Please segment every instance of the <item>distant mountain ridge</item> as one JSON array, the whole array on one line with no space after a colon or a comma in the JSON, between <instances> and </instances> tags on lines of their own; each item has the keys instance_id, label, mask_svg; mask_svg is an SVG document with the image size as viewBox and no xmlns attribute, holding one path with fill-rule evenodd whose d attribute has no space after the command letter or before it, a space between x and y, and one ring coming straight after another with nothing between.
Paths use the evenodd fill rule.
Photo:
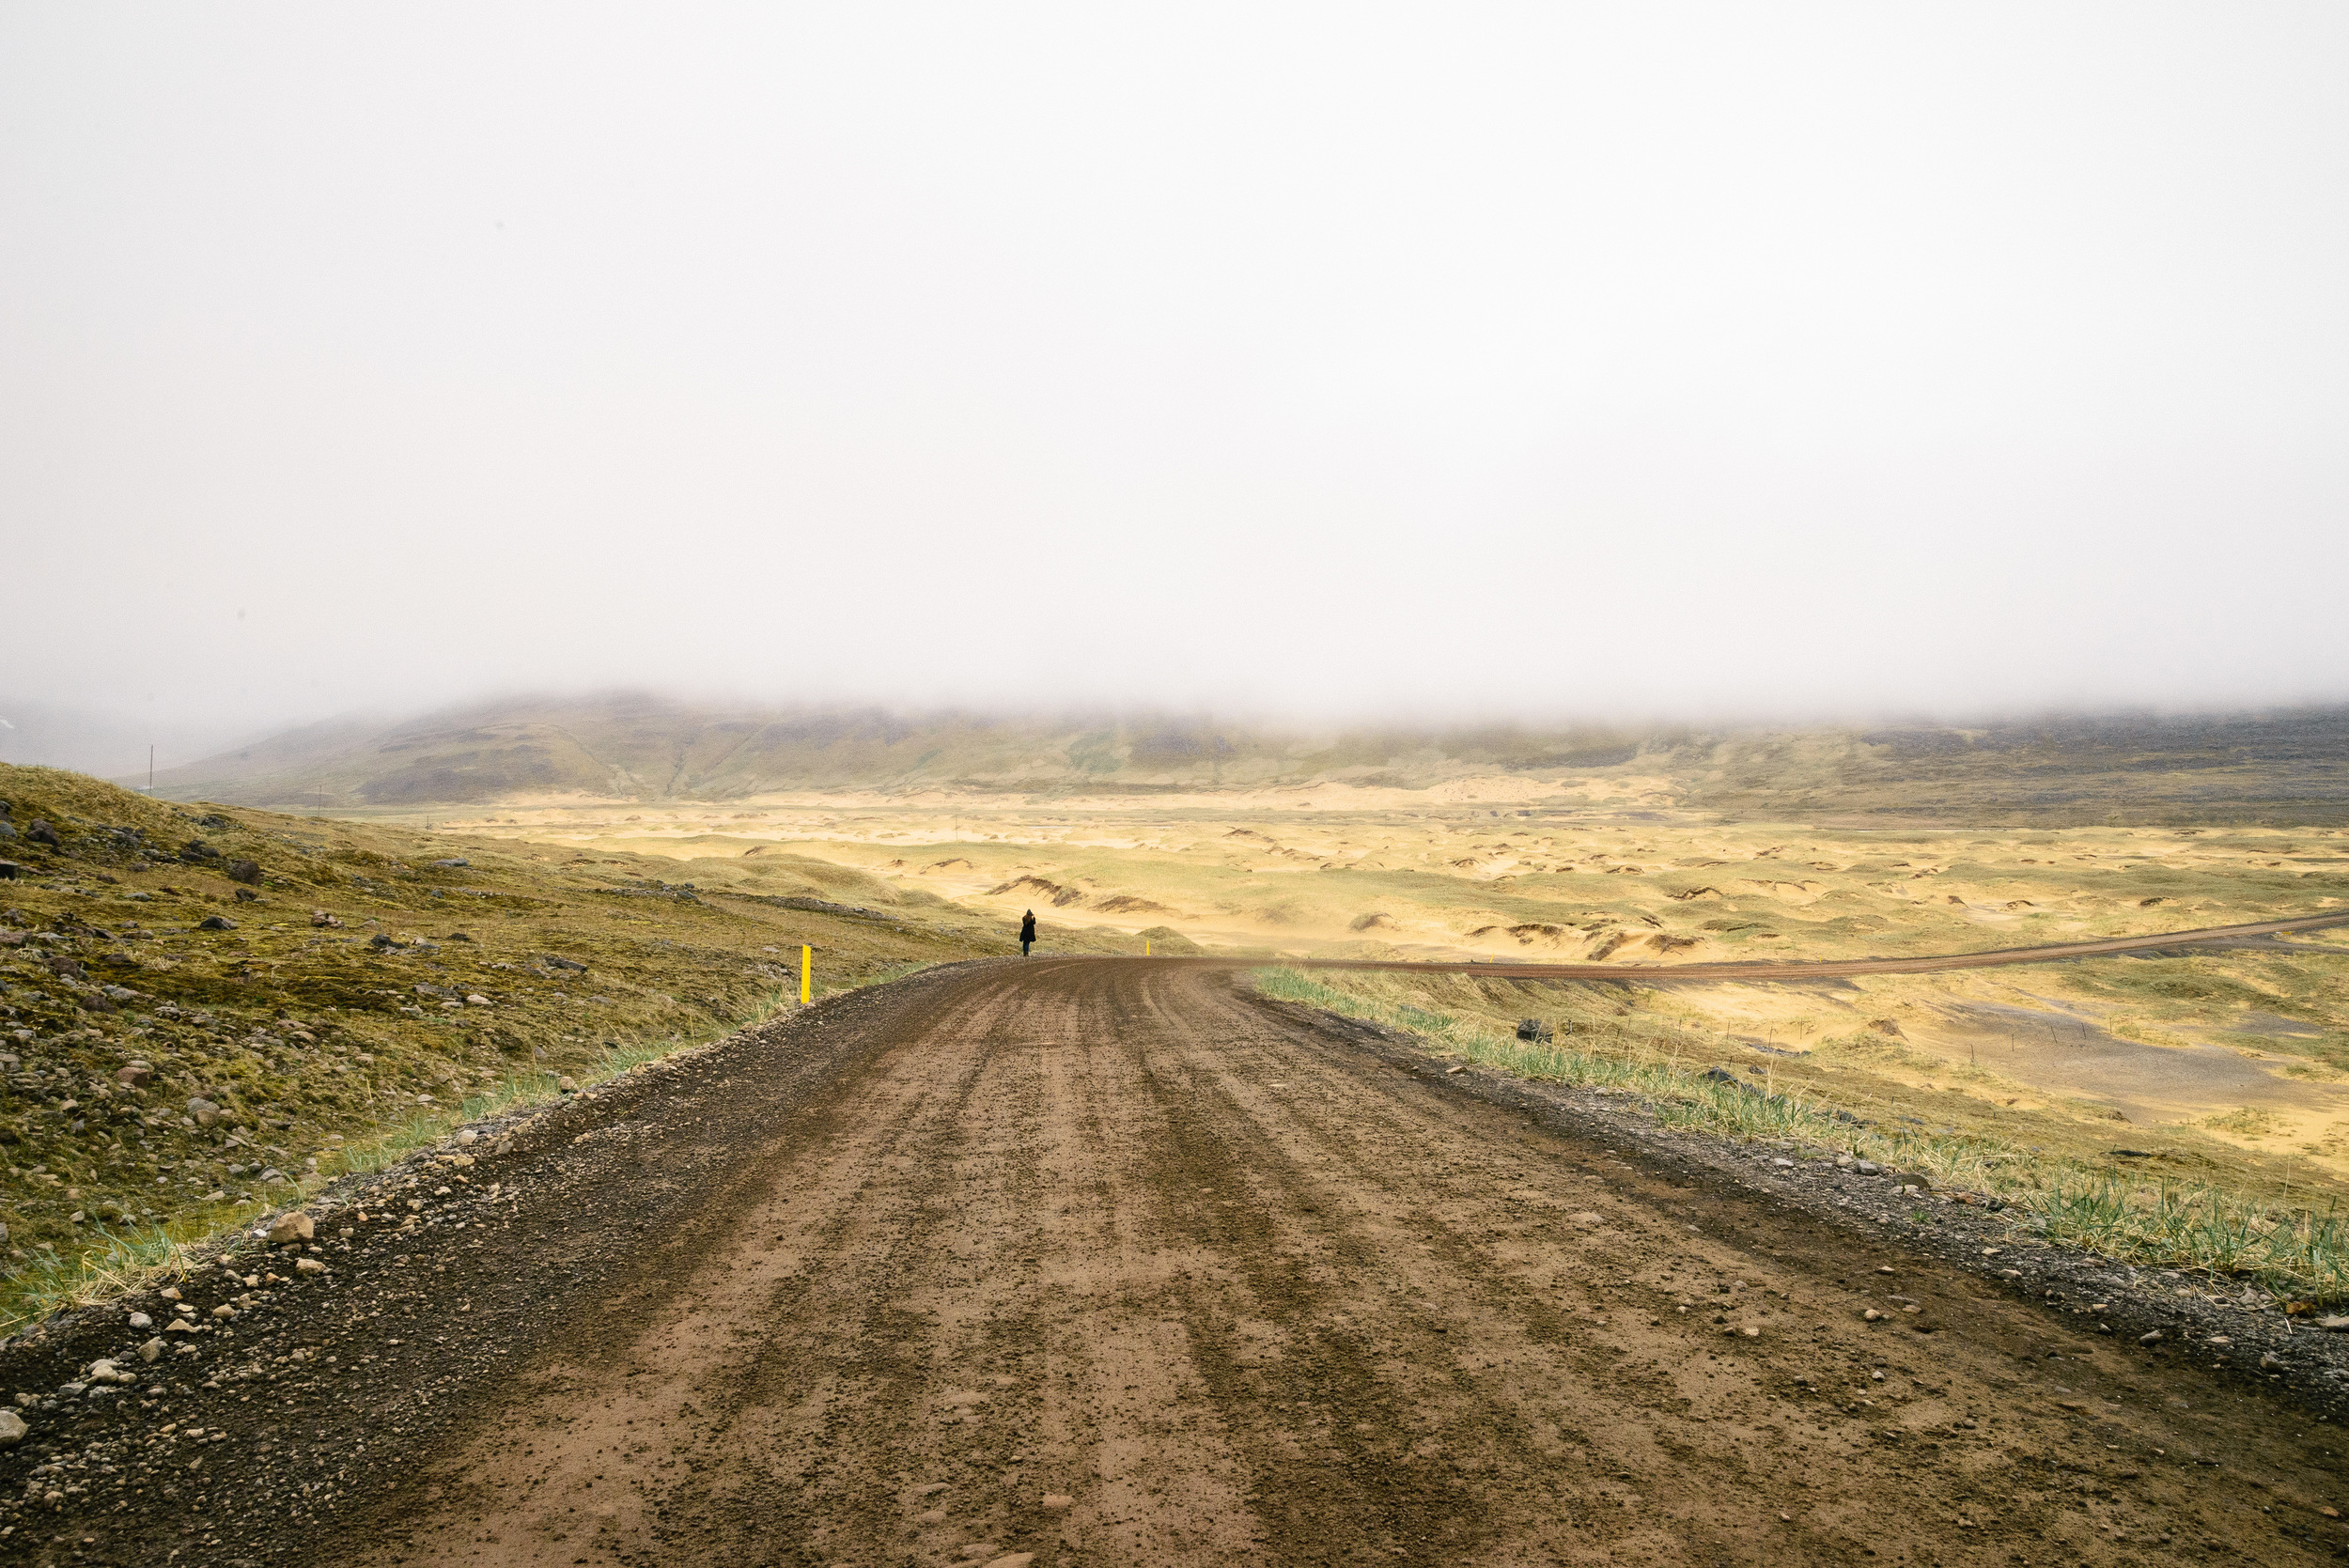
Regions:
<instances>
[{"instance_id":1,"label":"distant mountain ridge","mask_svg":"<svg viewBox=\"0 0 2349 1568\"><path fill-rule=\"evenodd\" d=\"M531 700L474 706L386 724L342 722L305 726L158 776L158 793L173 798L327 807L472 804L521 796L583 795L639 800L723 800L784 790L946 788L1009 791L1136 791L1257 785L1324 779L1410 785L1479 771L1608 766L1636 757L1648 737L1595 728L1553 732L1363 733L1315 737L1173 718L994 717L952 711L914 716L870 708L793 711L689 704L655 695L617 694L585 699Z\"/></svg>"},{"instance_id":2,"label":"distant mountain ridge","mask_svg":"<svg viewBox=\"0 0 2349 1568\"><path fill-rule=\"evenodd\" d=\"M712 802L786 792L953 790L1023 796L1148 794L1333 783L1416 789L1464 778L1509 774L1569 784L1610 775L1661 783L1674 804L1735 816L2063 823L2238 821L2349 823L2349 707L2217 715L2050 717L1968 726L1731 728L1499 725L1304 732L1180 717L996 716L957 711L908 715L871 707L796 710L691 703L643 693L482 704L390 723L343 721L306 726L157 776L158 793L170 798L338 811L483 805L535 796Z\"/></svg>"}]
</instances>

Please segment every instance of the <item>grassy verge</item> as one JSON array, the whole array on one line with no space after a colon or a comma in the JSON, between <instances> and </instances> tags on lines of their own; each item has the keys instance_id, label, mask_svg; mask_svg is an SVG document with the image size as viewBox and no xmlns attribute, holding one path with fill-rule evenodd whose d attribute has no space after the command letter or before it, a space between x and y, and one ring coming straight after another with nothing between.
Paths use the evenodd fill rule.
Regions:
<instances>
[{"instance_id":1,"label":"grassy verge","mask_svg":"<svg viewBox=\"0 0 2349 1568\"><path fill-rule=\"evenodd\" d=\"M775 990L733 1022L697 1031L609 1042L592 1060L560 1073L550 1070L518 1073L467 1095L459 1104L373 1124L366 1134L345 1139L319 1157L318 1168L270 1197L192 1208L164 1222L126 1228L95 1227L73 1253L47 1253L0 1282L0 1335L64 1309L92 1304L188 1269L193 1255L224 1234L271 1213L299 1206L341 1174L385 1170L416 1151L441 1145L463 1126L557 1102L565 1078L583 1090L760 1024L796 1002L796 993ZM828 995L894 982L931 967L926 962L891 964L821 988Z\"/></svg>"},{"instance_id":2,"label":"grassy verge","mask_svg":"<svg viewBox=\"0 0 2349 1568\"><path fill-rule=\"evenodd\" d=\"M342 1174L383 1171L417 1150L443 1143L459 1126L560 1100L564 1077L583 1089L763 1021L786 1002L779 991L741 1020L716 1030L609 1043L596 1059L564 1073L546 1071L519 1073L467 1095L455 1106L372 1123L366 1133L345 1138L319 1156L317 1168L266 1196L193 1206L161 1222L127 1227L96 1226L70 1253L44 1250L27 1265L0 1281L0 1333L10 1332L58 1311L98 1302L188 1268L193 1255L221 1236L274 1211L299 1206Z\"/></svg>"},{"instance_id":3,"label":"grassy verge","mask_svg":"<svg viewBox=\"0 0 2349 1568\"><path fill-rule=\"evenodd\" d=\"M677 862L506 844L254 811L181 809L54 769L0 768L0 794L16 835L0 846L19 868L0 895L0 1330L180 1258L188 1247L292 1201L340 1172L384 1163L491 1110L552 1094L559 1076L583 1082L741 1027L797 991L799 946L814 946L818 995L895 978L929 964L1008 950L1008 936L941 929L948 906L893 900L886 887L817 885L798 864L694 867L700 886L676 880ZM830 900L845 891L871 908L847 909Z\"/></svg>"},{"instance_id":4,"label":"grassy verge","mask_svg":"<svg viewBox=\"0 0 2349 1568\"><path fill-rule=\"evenodd\" d=\"M2315 1191L2300 1203L2271 1202L2217 1182L2162 1174L2141 1179L2112 1162L2069 1157L1990 1129L1933 1129L1915 1118L1859 1116L1840 1099L1880 1113L1882 1098L1842 1096L1769 1066L1761 1076L1721 1074L1713 1039L1661 1017L1640 1017L1610 995L1557 987L1548 994L1569 1004L1546 1010L1562 1032L1555 1044L1528 1043L1481 1007L1430 1005L1428 983L1387 974L1316 976L1279 968L1254 971L1262 994L1388 1025L1421 1037L1436 1054L1465 1059L1524 1077L1623 1092L1638 1096L1662 1125L1823 1154L1844 1154L1925 1175L1934 1183L2001 1199L2021 1226L2047 1241L2140 1265L2176 1268L2254 1281L2279 1296L2330 1302L2349 1297L2349 1221L2334 1194ZM1481 994L1473 983L1456 988L1472 1000Z\"/></svg>"}]
</instances>

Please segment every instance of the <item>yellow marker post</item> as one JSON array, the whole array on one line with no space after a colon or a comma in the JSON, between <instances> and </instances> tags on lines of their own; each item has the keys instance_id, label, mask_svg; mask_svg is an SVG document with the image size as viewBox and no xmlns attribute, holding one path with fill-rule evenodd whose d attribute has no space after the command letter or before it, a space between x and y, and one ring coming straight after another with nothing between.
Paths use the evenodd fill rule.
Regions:
<instances>
[{"instance_id":1,"label":"yellow marker post","mask_svg":"<svg viewBox=\"0 0 2349 1568\"><path fill-rule=\"evenodd\" d=\"M812 999L812 946L803 944L801 984L801 1002L803 1006L809 1004Z\"/></svg>"},{"instance_id":2,"label":"yellow marker post","mask_svg":"<svg viewBox=\"0 0 2349 1568\"><path fill-rule=\"evenodd\" d=\"M1145 937L1145 956L1150 955L1151 948L1150 939Z\"/></svg>"}]
</instances>

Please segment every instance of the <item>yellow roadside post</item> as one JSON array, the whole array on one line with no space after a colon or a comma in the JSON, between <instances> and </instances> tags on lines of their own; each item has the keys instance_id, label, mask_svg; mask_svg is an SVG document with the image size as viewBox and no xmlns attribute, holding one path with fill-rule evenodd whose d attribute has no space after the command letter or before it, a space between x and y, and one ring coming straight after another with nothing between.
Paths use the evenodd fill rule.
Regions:
<instances>
[{"instance_id":1,"label":"yellow roadside post","mask_svg":"<svg viewBox=\"0 0 2349 1568\"><path fill-rule=\"evenodd\" d=\"M801 984L801 1002L802 1006L808 1005L812 999L812 946L803 944Z\"/></svg>"},{"instance_id":2,"label":"yellow roadside post","mask_svg":"<svg viewBox=\"0 0 2349 1568\"><path fill-rule=\"evenodd\" d=\"M1145 937L1145 956L1150 955L1151 948L1150 939Z\"/></svg>"}]
</instances>

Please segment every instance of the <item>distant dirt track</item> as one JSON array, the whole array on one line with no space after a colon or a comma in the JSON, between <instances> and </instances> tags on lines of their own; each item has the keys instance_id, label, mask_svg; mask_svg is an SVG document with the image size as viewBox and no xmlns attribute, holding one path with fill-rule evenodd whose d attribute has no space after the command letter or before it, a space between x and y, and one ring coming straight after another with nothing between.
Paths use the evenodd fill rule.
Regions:
<instances>
[{"instance_id":1,"label":"distant dirt track","mask_svg":"<svg viewBox=\"0 0 2349 1568\"><path fill-rule=\"evenodd\" d=\"M2136 937L1951 955L1810 961L1670 964L1570 964L1346 959L1278 959L1287 968L1466 973L1497 978L1599 981L1683 982L1780 982L1865 974L1913 973L2025 965L2102 955L2195 946L2349 924L2349 910L2330 914ZM1217 968L1263 966L1268 959L1189 955L1166 958L1165 962Z\"/></svg>"}]
</instances>

